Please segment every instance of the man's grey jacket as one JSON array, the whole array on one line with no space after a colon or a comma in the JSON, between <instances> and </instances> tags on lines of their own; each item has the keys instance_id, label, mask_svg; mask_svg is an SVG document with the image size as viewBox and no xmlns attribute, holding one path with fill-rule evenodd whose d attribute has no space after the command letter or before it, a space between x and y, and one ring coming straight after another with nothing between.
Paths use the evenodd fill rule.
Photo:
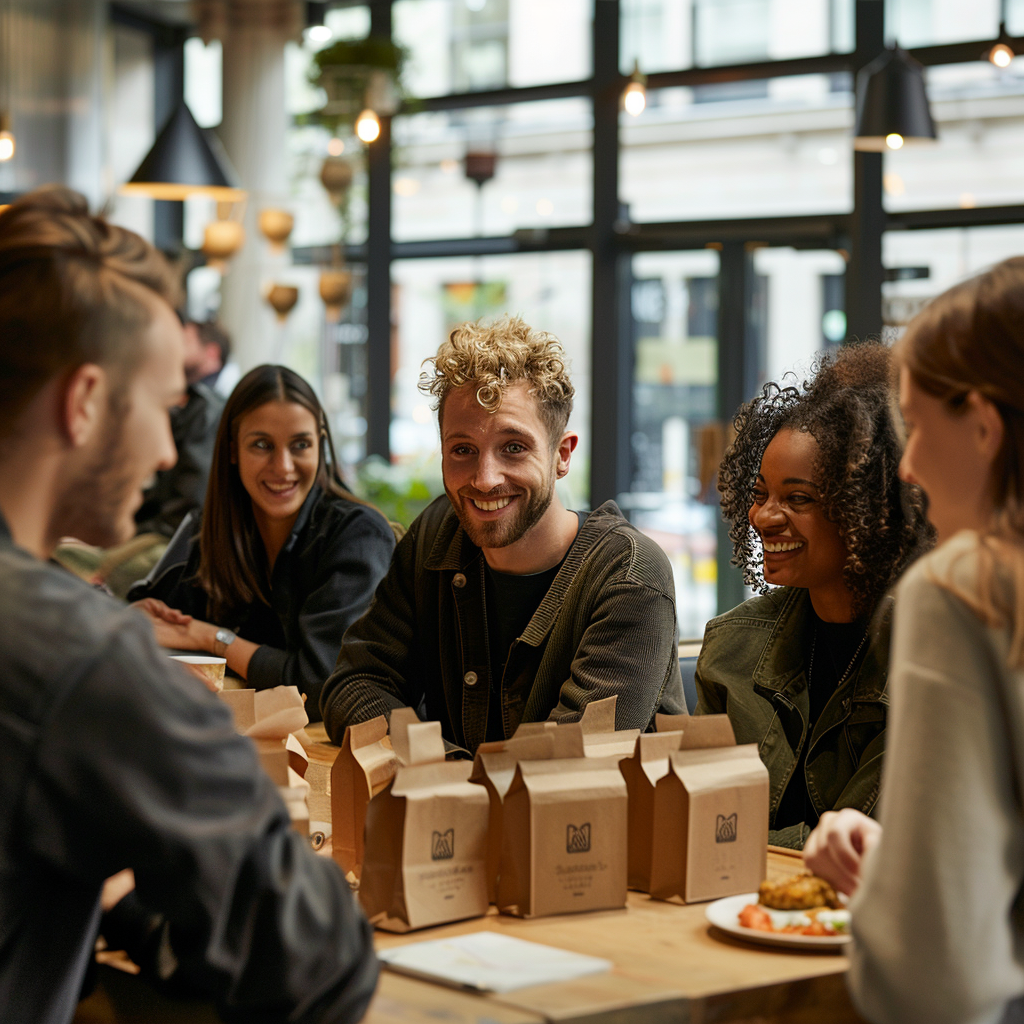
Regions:
<instances>
[{"instance_id":1,"label":"man's grey jacket","mask_svg":"<svg viewBox=\"0 0 1024 1024\"><path fill-rule=\"evenodd\" d=\"M588 703L617 694L616 728L648 728L656 712L685 714L677 651L677 633L672 569L662 549L628 523L613 502L606 502L588 516L553 582L522 635L512 644L501 682L502 720L507 737L524 721L576 721ZM465 533L445 495L424 510L397 546L390 569L378 587L369 610L349 628L333 674L324 686L320 705L330 738L340 744L346 727L405 706L414 707L423 720L439 720L448 743L471 752L485 739L491 686L485 598L485 559Z\"/></svg>"}]
</instances>

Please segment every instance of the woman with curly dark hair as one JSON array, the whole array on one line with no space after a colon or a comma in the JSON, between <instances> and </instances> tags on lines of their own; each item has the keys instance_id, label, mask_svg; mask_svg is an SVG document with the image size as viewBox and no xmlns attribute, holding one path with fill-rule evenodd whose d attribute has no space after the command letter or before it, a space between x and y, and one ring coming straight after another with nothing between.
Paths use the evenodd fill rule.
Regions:
<instances>
[{"instance_id":1,"label":"woman with curly dark hair","mask_svg":"<svg viewBox=\"0 0 1024 1024\"><path fill-rule=\"evenodd\" d=\"M885 593L929 537L921 494L898 480L901 449L891 413L891 363L889 350L877 343L848 347L820 361L812 378L798 388L770 383L736 415L736 435L718 472L722 508L745 581L762 594L708 623L696 673L699 713L728 713L739 743L756 743L770 776L770 842L800 848L823 812L848 805L871 815L877 803L886 724L886 683L891 602Z\"/></svg>"}]
</instances>

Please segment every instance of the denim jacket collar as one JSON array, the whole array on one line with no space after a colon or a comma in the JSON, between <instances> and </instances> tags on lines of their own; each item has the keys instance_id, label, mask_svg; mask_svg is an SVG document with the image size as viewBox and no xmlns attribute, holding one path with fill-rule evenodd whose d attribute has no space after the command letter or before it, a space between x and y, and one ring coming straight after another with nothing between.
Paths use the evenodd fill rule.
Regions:
<instances>
[{"instance_id":1,"label":"denim jacket collar","mask_svg":"<svg viewBox=\"0 0 1024 1024\"><path fill-rule=\"evenodd\" d=\"M811 621L809 592L802 588L787 588L782 609L765 645L753 674L753 682L756 688L768 691L785 692L798 680L805 679L804 653L807 645L807 633ZM891 618L893 598L886 596L876 610L867 628L872 635L860 663L843 685L842 690L850 690L850 701L878 701L886 689L885 661L887 663L888 649L882 650L878 642L881 624Z\"/></svg>"}]
</instances>

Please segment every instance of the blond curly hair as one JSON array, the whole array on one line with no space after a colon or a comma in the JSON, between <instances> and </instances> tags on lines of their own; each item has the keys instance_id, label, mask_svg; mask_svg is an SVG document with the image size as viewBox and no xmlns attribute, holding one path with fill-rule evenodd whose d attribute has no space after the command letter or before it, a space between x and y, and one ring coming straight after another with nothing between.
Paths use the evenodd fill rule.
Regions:
<instances>
[{"instance_id":1,"label":"blond curly hair","mask_svg":"<svg viewBox=\"0 0 1024 1024\"><path fill-rule=\"evenodd\" d=\"M505 316L493 323L467 322L455 327L433 358L425 360L423 365L431 367L420 375L419 389L434 396L440 421L446 398L452 389L475 384L477 402L491 414L500 408L505 391L513 384L523 381L529 383L529 393L537 397L542 415L554 445L566 429L573 405L574 389L568 375L567 359L561 343L552 334L534 330L519 316Z\"/></svg>"}]
</instances>

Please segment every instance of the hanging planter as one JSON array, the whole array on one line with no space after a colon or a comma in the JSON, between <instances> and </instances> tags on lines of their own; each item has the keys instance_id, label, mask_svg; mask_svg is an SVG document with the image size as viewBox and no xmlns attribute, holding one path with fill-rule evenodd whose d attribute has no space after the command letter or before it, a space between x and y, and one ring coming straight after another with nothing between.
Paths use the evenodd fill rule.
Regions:
<instances>
[{"instance_id":1,"label":"hanging planter","mask_svg":"<svg viewBox=\"0 0 1024 1024\"><path fill-rule=\"evenodd\" d=\"M268 303L275 311L278 321L283 324L298 301L299 290L296 286L277 284L273 284L268 289L265 296Z\"/></svg>"},{"instance_id":2,"label":"hanging planter","mask_svg":"<svg viewBox=\"0 0 1024 1024\"><path fill-rule=\"evenodd\" d=\"M294 226L294 215L284 210L273 208L267 208L260 211L258 219L258 225L261 232L270 244L272 251L278 253L282 252Z\"/></svg>"},{"instance_id":3,"label":"hanging planter","mask_svg":"<svg viewBox=\"0 0 1024 1024\"><path fill-rule=\"evenodd\" d=\"M324 90L327 100L323 108L311 117L337 131L343 129L351 132L358 115L368 107L383 117L396 113L405 97L401 87L401 76L406 56L406 50L387 39L375 35L362 40L341 40L314 54L308 74L309 83Z\"/></svg>"},{"instance_id":4,"label":"hanging planter","mask_svg":"<svg viewBox=\"0 0 1024 1024\"><path fill-rule=\"evenodd\" d=\"M228 260L237 253L244 243L245 235L243 225L236 220L224 219L210 222L205 227L202 251L207 258L207 265L222 274L226 273Z\"/></svg>"},{"instance_id":5,"label":"hanging planter","mask_svg":"<svg viewBox=\"0 0 1024 1024\"><path fill-rule=\"evenodd\" d=\"M319 293L325 305L327 320L336 324L340 319L341 312L350 299L352 291L352 272L345 269L331 269L322 271L319 282Z\"/></svg>"}]
</instances>

